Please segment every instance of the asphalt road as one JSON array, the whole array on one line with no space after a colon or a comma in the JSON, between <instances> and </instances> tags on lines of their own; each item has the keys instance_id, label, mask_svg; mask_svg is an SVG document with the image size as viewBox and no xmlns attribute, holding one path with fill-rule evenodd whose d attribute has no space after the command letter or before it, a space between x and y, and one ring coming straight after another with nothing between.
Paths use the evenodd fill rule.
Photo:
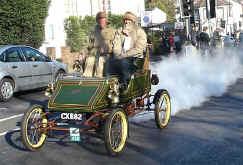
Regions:
<instances>
[{"instance_id":1,"label":"asphalt road","mask_svg":"<svg viewBox=\"0 0 243 165\"><path fill-rule=\"evenodd\" d=\"M227 93L220 97L212 97L200 107L196 107L186 111L182 111L172 117L167 128L163 130L158 130L153 120L130 124L130 138L128 139L126 147L123 153L117 157L109 157L106 152L103 141L95 137L90 136L81 143L70 143L67 138L59 137L55 138L53 137L49 138L41 149L35 152L26 151L21 141L20 132L18 128L23 114L31 105L36 104L46 105L47 99L44 95L44 91L34 91L17 94L9 103L0 103L0 165L55 165L77 164L92 165L98 165L102 164L111 165L123 165L127 164L154 165L214 165L218 164L223 165L243 165L243 79L239 79L236 84L230 87Z\"/></svg>"}]
</instances>

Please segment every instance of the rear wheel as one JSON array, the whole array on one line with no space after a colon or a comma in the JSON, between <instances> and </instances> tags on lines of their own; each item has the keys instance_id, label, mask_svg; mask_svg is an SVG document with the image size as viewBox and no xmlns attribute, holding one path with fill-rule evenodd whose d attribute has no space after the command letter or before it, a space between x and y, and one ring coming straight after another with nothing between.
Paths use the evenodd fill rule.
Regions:
<instances>
[{"instance_id":1,"label":"rear wheel","mask_svg":"<svg viewBox=\"0 0 243 165\"><path fill-rule=\"evenodd\" d=\"M27 149L34 151L39 148L44 144L46 138L46 134L43 129L47 127L47 121L48 123L46 116L43 115L44 112L42 106L38 105L35 105L31 107L24 116L23 119L21 127L21 133L23 142Z\"/></svg>"},{"instance_id":2,"label":"rear wheel","mask_svg":"<svg viewBox=\"0 0 243 165\"><path fill-rule=\"evenodd\" d=\"M155 120L157 127L161 129L166 127L167 126L170 119L171 113L171 106L170 97L167 91L165 90L163 90L158 97L160 97L156 100L155 105L155 112L154 110L155 116Z\"/></svg>"},{"instance_id":3,"label":"rear wheel","mask_svg":"<svg viewBox=\"0 0 243 165\"><path fill-rule=\"evenodd\" d=\"M123 110L118 108L112 111L106 121L105 126L104 135L105 133L104 139L106 148L108 152L111 156L115 156L119 154L124 148L128 134L128 122L127 117Z\"/></svg>"},{"instance_id":4,"label":"rear wheel","mask_svg":"<svg viewBox=\"0 0 243 165\"><path fill-rule=\"evenodd\" d=\"M14 91L14 83L11 79L5 78L1 80L0 83L0 101L7 101L11 99L13 95Z\"/></svg>"}]
</instances>

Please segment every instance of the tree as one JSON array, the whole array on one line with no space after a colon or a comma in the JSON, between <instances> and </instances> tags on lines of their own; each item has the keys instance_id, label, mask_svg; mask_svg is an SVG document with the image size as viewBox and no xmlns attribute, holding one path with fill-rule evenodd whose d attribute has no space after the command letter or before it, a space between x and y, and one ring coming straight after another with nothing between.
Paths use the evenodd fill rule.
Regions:
<instances>
[{"instance_id":1,"label":"tree","mask_svg":"<svg viewBox=\"0 0 243 165\"><path fill-rule=\"evenodd\" d=\"M118 28L122 26L123 22L123 15L119 15L109 14L108 17L108 21L111 25L113 27L117 29Z\"/></svg>"},{"instance_id":2,"label":"tree","mask_svg":"<svg viewBox=\"0 0 243 165\"><path fill-rule=\"evenodd\" d=\"M70 48L72 53L73 52L78 52L85 46L85 42L88 37L89 36L90 36L96 24L96 18L93 16L86 16L83 18L78 17L74 16L71 16L65 20L64 27L65 31L67 35L66 43ZM112 27L117 28L121 27L123 19L121 18L124 16L120 15L109 14L108 17L108 21Z\"/></svg>"},{"instance_id":3,"label":"tree","mask_svg":"<svg viewBox=\"0 0 243 165\"><path fill-rule=\"evenodd\" d=\"M146 5L146 8L152 8L157 7L163 11L167 14L167 20L170 22L174 22L175 20L175 4L174 0L150 0L152 1L147 1L145 5Z\"/></svg>"},{"instance_id":4,"label":"tree","mask_svg":"<svg viewBox=\"0 0 243 165\"><path fill-rule=\"evenodd\" d=\"M40 47L44 40L44 29L45 19L48 14L48 10L50 2L49 0L1 0L0 13L0 44L19 44L28 45L36 48Z\"/></svg>"},{"instance_id":5,"label":"tree","mask_svg":"<svg viewBox=\"0 0 243 165\"><path fill-rule=\"evenodd\" d=\"M79 52L83 46L83 42L84 44L86 34L83 28L81 28L80 18L74 16L70 16L69 18L65 20L64 24L64 28L67 36L66 42L67 46L69 46L71 50L71 52Z\"/></svg>"},{"instance_id":6,"label":"tree","mask_svg":"<svg viewBox=\"0 0 243 165\"><path fill-rule=\"evenodd\" d=\"M82 28L84 30L86 37L89 36L94 29L94 27L96 24L96 18L93 16L85 16L84 18L79 20L80 22L80 28Z\"/></svg>"}]
</instances>

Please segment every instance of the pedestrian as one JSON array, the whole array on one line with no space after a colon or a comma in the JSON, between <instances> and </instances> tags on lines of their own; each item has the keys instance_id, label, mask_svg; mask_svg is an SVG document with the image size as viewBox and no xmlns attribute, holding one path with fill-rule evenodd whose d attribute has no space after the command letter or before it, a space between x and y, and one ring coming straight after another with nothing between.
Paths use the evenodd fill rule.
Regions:
<instances>
[{"instance_id":1,"label":"pedestrian","mask_svg":"<svg viewBox=\"0 0 243 165\"><path fill-rule=\"evenodd\" d=\"M178 53L181 49L181 40L178 34L178 32L176 32L174 36L174 42L176 53Z\"/></svg>"},{"instance_id":2,"label":"pedestrian","mask_svg":"<svg viewBox=\"0 0 243 165\"><path fill-rule=\"evenodd\" d=\"M143 29L137 25L137 19L136 15L130 12L126 12L124 15L123 20L123 26L117 30L113 44L113 52L116 59L118 59L118 64L114 63L118 68L115 69L117 70L121 77L120 81L125 84L127 85L130 79L132 74L137 70L143 68L144 57L144 53L147 43L147 36Z\"/></svg>"},{"instance_id":3,"label":"pedestrian","mask_svg":"<svg viewBox=\"0 0 243 165\"><path fill-rule=\"evenodd\" d=\"M221 47L221 37L219 33L219 28L216 28L216 29L213 34L213 38L212 45L214 48L218 48Z\"/></svg>"},{"instance_id":4,"label":"pedestrian","mask_svg":"<svg viewBox=\"0 0 243 165\"><path fill-rule=\"evenodd\" d=\"M170 32L169 39L170 53L173 53L174 51L174 35L171 33Z\"/></svg>"},{"instance_id":5,"label":"pedestrian","mask_svg":"<svg viewBox=\"0 0 243 165\"><path fill-rule=\"evenodd\" d=\"M194 26L192 30L192 34L191 32L192 38L192 45L196 47L198 50L199 46L199 39L200 37L199 36L200 34L198 26Z\"/></svg>"},{"instance_id":6,"label":"pedestrian","mask_svg":"<svg viewBox=\"0 0 243 165\"><path fill-rule=\"evenodd\" d=\"M200 33L199 38L199 44L201 55L206 55L209 51L209 45L210 39L208 33L205 31L207 31L207 27L205 27L207 26L203 27L203 31Z\"/></svg>"},{"instance_id":7,"label":"pedestrian","mask_svg":"<svg viewBox=\"0 0 243 165\"><path fill-rule=\"evenodd\" d=\"M107 21L107 16L105 12L98 12L96 16L96 20L97 24L94 28L93 32L92 33L89 37L88 41L83 51L86 56L84 71L83 76L92 77L92 76L103 77L105 70L105 61L112 56L112 52L113 46L112 42L113 42L115 34L115 29L111 27Z\"/></svg>"},{"instance_id":8,"label":"pedestrian","mask_svg":"<svg viewBox=\"0 0 243 165\"><path fill-rule=\"evenodd\" d=\"M240 42L240 30L237 30L236 34L236 38L237 46Z\"/></svg>"}]
</instances>

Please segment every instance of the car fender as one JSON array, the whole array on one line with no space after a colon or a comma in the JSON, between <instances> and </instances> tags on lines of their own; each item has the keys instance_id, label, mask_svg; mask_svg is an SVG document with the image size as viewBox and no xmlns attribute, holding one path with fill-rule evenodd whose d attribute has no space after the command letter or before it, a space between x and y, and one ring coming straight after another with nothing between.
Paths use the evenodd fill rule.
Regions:
<instances>
[{"instance_id":1,"label":"car fender","mask_svg":"<svg viewBox=\"0 0 243 165\"><path fill-rule=\"evenodd\" d=\"M54 66L56 66L54 71L55 73L59 70L61 69L65 71L66 72L67 72L67 68L66 64L59 62L55 60L52 61L52 62Z\"/></svg>"},{"instance_id":2,"label":"car fender","mask_svg":"<svg viewBox=\"0 0 243 165\"><path fill-rule=\"evenodd\" d=\"M1 70L0 73L0 80L4 79L5 78L9 78L13 80L15 83L16 81L16 76L14 76L14 75L3 70ZM16 83L13 85L15 86L14 91L15 93L18 89L18 87Z\"/></svg>"},{"instance_id":3,"label":"car fender","mask_svg":"<svg viewBox=\"0 0 243 165\"><path fill-rule=\"evenodd\" d=\"M153 104L155 104L158 100L159 99L162 92L167 90L163 89L159 89L155 94L153 100Z\"/></svg>"}]
</instances>

